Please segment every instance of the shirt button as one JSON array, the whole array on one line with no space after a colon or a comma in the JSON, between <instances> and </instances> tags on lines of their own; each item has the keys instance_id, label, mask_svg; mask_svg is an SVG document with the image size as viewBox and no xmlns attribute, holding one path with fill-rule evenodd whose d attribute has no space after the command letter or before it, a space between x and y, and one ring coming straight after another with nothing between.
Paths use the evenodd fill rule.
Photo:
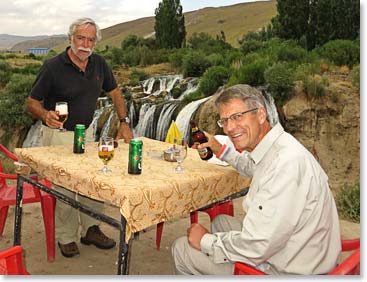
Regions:
<instances>
[{"instance_id":1,"label":"shirt button","mask_svg":"<svg viewBox=\"0 0 367 282\"><path fill-rule=\"evenodd\" d=\"M261 211L262 210L262 206L261 205L258 207Z\"/></svg>"}]
</instances>

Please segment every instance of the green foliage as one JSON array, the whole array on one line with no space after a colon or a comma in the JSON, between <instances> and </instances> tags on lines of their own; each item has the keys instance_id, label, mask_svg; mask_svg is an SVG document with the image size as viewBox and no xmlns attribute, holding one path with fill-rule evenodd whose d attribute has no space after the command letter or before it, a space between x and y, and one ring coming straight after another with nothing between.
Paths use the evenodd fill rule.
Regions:
<instances>
[{"instance_id":1,"label":"green foliage","mask_svg":"<svg viewBox=\"0 0 367 282\"><path fill-rule=\"evenodd\" d=\"M139 82L147 79L148 77L147 73L144 72L144 71L134 68L131 73L130 78L130 84L134 86L139 85Z\"/></svg>"},{"instance_id":2,"label":"green foliage","mask_svg":"<svg viewBox=\"0 0 367 282\"><path fill-rule=\"evenodd\" d=\"M25 104L26 98L29 94L35 77L34 75L30 75L14 74L7 85L0 95L0 122L2 126L6 126L9 128L16 126L22 126L26 127L31 125L33 121L32 117L26 112L25 108Z\"/></svg>"},{"instance_id":3,"label":"green foliage","mask_svg":"<svg viewBox=\"0 0 367 282\"><path fill-rule=\"evenodd\" d=\"M156 42L157 46L161 48L165 48L169 49L174 48L179 48L184 46L186 34L185 23L185 18L182 7L179 0L162 0L159 4L158 8L155 11L155 26L154 26Z\"/></svg>"},{"instance_id":4,"label":"green foliage","mask_svg":"<svg viewBox=\"0 0 367 282\"><path fill-rule=\"evenodd\" d=\"M277 55L278 61L286 61L290 62L292 61L298 63L304 62L307 56L307 51L303 48L298 45L295 41L285 41L284 43L283 41L281 48L277 51Z\"/></svg>"},{"instance_id":5,"label":"green foliage","mask_svg":"<svg viewBox=\"0 0 367 282\"><path fill-rule=\"evenodd\" d=\"M181 103L183 106L189 104L189 103L200 99L205 98L205 97L203 93L199 91L194 91L196 92L192 92L187 95L182 99Z\"/></svg>"},{"instance_id":6,"label":"green foliage","mask_svg":"<svg viewBox=\"0 0 367 282\"><path fill-rule=\"evenodd\" d=\"M336 202L339 214L343 218L349 220L353 222L360 223L360 183L355 184L357 185L352 186L348 185L344 185L341 189L336 196Z\"/></svg>"},{"instance_id":7,"label":"green foliage","mask_svg":"<svg viewBox=\"0 0 367 282\"><path fill-rule=\"evenodd\" d=\"M355 66L354 66L349 75L349 79L350 79L353 85L359 89L360 89L360 66L359 64Z\"/></svg>"},{"instance_id":8,"label":"green foliage","mask_svg":"<svg viewBox=\"0 0 367 282\"><path fill-rule=\"evenodd\" d=\"M214 66L207 69L200 81L199 87L199 91L205 95L206 97L211 95L215 93L219 87L224 85L228 79L229 75L227 68L226 68L222 66Z\"/></svg>"},{"instance_id":9,"label":"green foliage","mask_svg":"<svg viewBox=\"0 0 367 282\"><path fill-rule=\"evenodd\" d=\"M27 64L23 67L18 69L14 69L13 72L15 73L26 74L30 74L37 75L42 65L33 63L31 64Z\"/></svg>"},{"instance_id":10,"label":"green foliage","mask_svg":"<svg viewBox=\"0 0 367 282\"><path fill-rule=\"evenodd\" d=\"M203 51L206 55L216 53L221 53L226 50L230 50L233 49L231 45L222 40L213 38L209 34L202 32L198 33L193 33L193 35L189 38L188 42L188 46L195 50L199 50Z\"/></svg>"},{"instance_id":11,"label":"green foliage","mask_svg":"<svg viewBox=\"0 0 367 282\"><path fill-rule=\"evenodd\" d=\"M319 48L317 51L322 57L326 58L338 66L342 66L345 65L351 68L360 62L360 48L358 43L350 40L334 40L328 42Z\"/></svg>"},{"instance_id":12,"label":"green foliage","mask_svg":"<svg viewBox=\"0 0 367 282\"><path fill-rule=\"evenodd\" d=\"M181 71L182 71L184 77L201 77L208 67L210 67L210 63L203 52L201 51L202 50L198 51L191 50L185 54L182 61L182 67Z\"/></svg>"},{"instance_id":13,"label":"green foliage","mask_svg":"<svg viewBox=\"0 0 367 282\"><path fill-rule=\"evenodd\" d=\"M0 61L0 88L4 87L9 81L12 74L12 69L10 65L6 62L4 61Z\"/></svg>"},{"instance_id":14,"label":"green foliage","mask_svg":"<svg viewBox=\"0 0 367 282\"><path fill-rule=\"evenodd\" d=\"M228 86L229 86L237 84L248 84L252 86L259 86L264 84L265 82L264 73L266 69L269 65L269 61L266 59L262 59L258 59L253 61L254 62L244 64L237 70L233 70L231 74L230 81L229 79ZM248 61L249 57L247 57Z\"/></svg>"},{"instance_id":15,"label":"green foliage","mask_svg":"<svg viewBox=\"0 0 367 282\"><path fill-rule=\"evenodd\" d=\"M327 86L328 82L326 78L322 78L319 76L313 76L309 75L304 78L303 83L303 87L306 94L310 97L321 97L325 96L326 91L325 86Z\"/></svg>"},{"instance_id":16,"label":"green foliage","mask_svg":"<svg viewBox=\"0 0 367 282\"><path fill-rule=\"evenodd\" d=\"M294 84L293 77L293 69L289 68L286 63L277 63L272 66L266 70L264 75L266 81L269 85L269 89L277 105L282 105L291 97Z\"/></svg>"}]
</instances>

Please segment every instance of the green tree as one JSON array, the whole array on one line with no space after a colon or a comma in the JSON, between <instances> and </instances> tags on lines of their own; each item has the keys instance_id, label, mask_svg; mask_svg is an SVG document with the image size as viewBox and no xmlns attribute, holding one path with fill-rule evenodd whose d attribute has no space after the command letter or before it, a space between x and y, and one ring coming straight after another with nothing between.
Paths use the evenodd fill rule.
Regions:
<instances>
[{"instance_id":1,"label":"green tree","mask_svg":"<svg viewBox=\"0 0 367 282\"><path fill-rule=\"evenodd\" d=\"M185 26L185 19L180 2L180 0L163 0L155 11L155 24L154 29L155 31L156 43L159 48L165 48L169 49L176 48L182 48L185 44L186 31Z\"/></svg>"}]
</instances>

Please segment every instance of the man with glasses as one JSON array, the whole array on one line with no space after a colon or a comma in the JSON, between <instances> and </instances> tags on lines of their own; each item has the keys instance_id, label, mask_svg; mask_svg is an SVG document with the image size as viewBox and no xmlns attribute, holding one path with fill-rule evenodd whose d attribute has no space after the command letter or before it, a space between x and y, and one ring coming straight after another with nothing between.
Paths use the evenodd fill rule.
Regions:
<instances>
[{"instance_id":1,"label":"man with glasses","mask_svg":"<svg viewBox=\"0 0 367 282\"><path fill-rule=\"evenodd\" d=\"M46 61L43 65L33 85L30 95L27 100L27 109L34 116L42 121L42 146L73 144L75 124L84 124L86 128L86 141L93 141L93 130L90 126L92 121L98 98L104 90L110 96L114 104L117 114L120 119L120 125L115 139L124 138L127 143L134 137L130 128L125 101L121 92L117 85L111 69L107 64L104 58L93 52L95 45L101 38L101 32L97 24L91 18L82 18L73 22L70 26L68 34L70 45L64 52ZM63 256L68 257L79 255L79 250L76 242L79 238L78 232L79 226L79 211L57 200L56 205L55 231L59 247ZM99 228L99 221L83 213L80 213L81 236L80 242L87 245L92 244L99 248L106 249L113 248L116 244L114 240L106 236ZM103 203L90 199L58 186L54 185L57 190L70 197L78 200L82 203L96 210L103 210ZM55 109L55 104L60 101L68 102L68 118L63 126L66 132L56 130L62 125Z\"/></svg>"},{"instance_id":2,"label":"man with glasses","mask_svg":"<svg viewBox=\"0 0 367 282\"><path fill-rule=\"evenodd\" d=\"M313 155L278 123L271 127L267 118L267 110L261 92L247 85L236 85L222 91L215 100L220 117L218 124L233 143L235 148L220 144L214 137L206 133L209 142L199 145L198 150L209 146L218 158L230 164L240 173L252 178L249 192L245 198L242 205L246 215L242 221L227 215L218 215L211 224L211 232L197 222L188 228L187 235L176 240L171 248L177 274L215 274L219 275L232 274L235 261L247 263L269 274L325 274L336 266L341 249L341 241L338 216L334 198L329 188L327 176ZM236 150L243 150L240 155Z\"/></svg>"}]
</instances>

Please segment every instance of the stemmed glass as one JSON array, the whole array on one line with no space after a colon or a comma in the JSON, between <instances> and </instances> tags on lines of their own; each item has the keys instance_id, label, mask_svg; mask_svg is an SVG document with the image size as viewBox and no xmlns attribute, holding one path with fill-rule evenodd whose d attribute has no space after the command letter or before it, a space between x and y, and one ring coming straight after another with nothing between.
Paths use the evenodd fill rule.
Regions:
<instances>
[{"instance_id":1,"label":"stemmed glass","mask_svg":"<svg viewBox=\"0 0 367 282\"><path fill-rule=\"evenodd\" d=\"M187 155L187 149L188 145L187 144L187 140L184 138L174 138L173 151L174 149L174 156L178 164L178 165L175 169L176 172L183 172L184 170L182 166L182 162L183 162Z\"/></svg>"},{"instance_id":2,"label":"stemmed glass","mask_svg":"<svg viewBox=\"0 0 367 282\"><path fill-rule=\"evenodd\" d=\"M68 117L68 103L66 102L56 102L55 111L57 113L59 117L59 121L63 123L62 124L60 128L59 127L59 131L67 131L65 130L67 129L63 128L63 124L64 124Z\"/></svg>"},{"instance_id":3,"label":"stemmed glass","mask_svg":"<svg viewBox=\"0 0 367 282\"><path fill-rule=\"evenodd\" d=\"M105 136L100 138L98 146L98 154L99 158L103 161L104 165L104 167L100 170L99 171L104 174L106 174L112 172L112 170L107 167L108 162L113 158L114 154L114 138Z\"/></svg>"}]
</instances>

